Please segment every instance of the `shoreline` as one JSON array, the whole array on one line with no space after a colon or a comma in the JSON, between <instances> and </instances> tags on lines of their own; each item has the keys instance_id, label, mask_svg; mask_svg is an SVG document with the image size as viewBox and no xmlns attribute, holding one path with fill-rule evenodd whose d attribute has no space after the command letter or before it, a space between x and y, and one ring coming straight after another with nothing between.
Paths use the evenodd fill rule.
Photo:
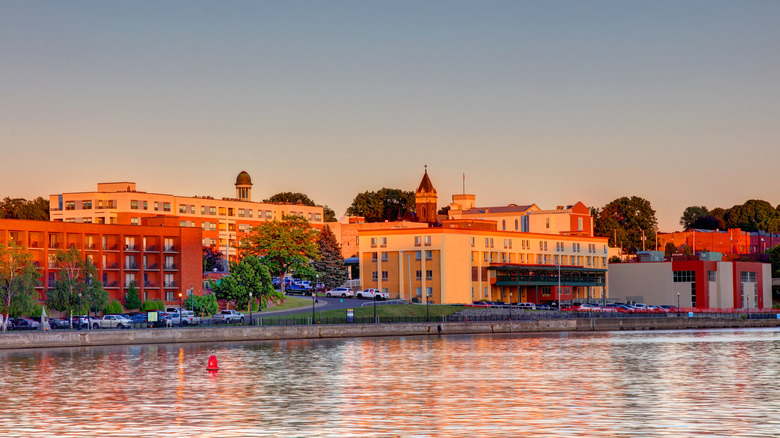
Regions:
<instances>
[{"instance_id":1,"label":"shoreline","mask_svg":"<svg viewBox=\"0 0 780 438\"><path fill-rule=\"evenodd\" d=\"M630 330L679 330L692 329L780 327L780 319L736 319L699 317L695 318L634 318L599 318L466 322L385 323L379 324L344 324L277 326L200 327L160 329L136 329L122 330L25 332L7 333L0 336L0 350L123 345L170 344L310 339L398 336L433 336L455 334L525 333L544 332L613 331Z\"/></svg>"}]
</instances>

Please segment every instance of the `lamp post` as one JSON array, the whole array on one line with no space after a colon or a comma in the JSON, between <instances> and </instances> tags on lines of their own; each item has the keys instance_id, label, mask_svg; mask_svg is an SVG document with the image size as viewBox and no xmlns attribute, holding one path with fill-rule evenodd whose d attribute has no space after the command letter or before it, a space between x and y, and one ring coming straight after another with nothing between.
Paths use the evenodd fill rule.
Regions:
<instances>
[{"instance_id":1,"label":"lamp post","mask_svg":"<svg viewBox=\"0 0 780 438\"><path fill-rule=\"evenodd\" d=\"M426 305L426 322L430 322L429 313L429 302L427 290L425 291Z\"/></svg>"},{"instance_id":2,"label":"lamp post","mask_svg":"<svg viewBox=\"0 0 780 438\"><path fill-rule=\"evenodd\" d=\"M376 307L377 295L375 292L373 299L373 305L374 319L374 323L377 323Z\"/></svg>"},{"instance_id":3,"label":"lamp post","mask_svg":"<svg viewBox=\"0 0 780 438\"><path fill-rule=\"evenodd\" d=\"M680 314L680 294L678 291L677 296L677 315L679 318Z\"/></svg>"},{"instance_id":4,"label":"lamp post","mask_svg":"<svg viewBox=\"0 0 780 438\"><path fill-rule=\"evenodd\" d=\"M191 309L194 316L194 289L192 285L191 285L189 290L189 294L191 301Z\"/></svg>"},{"instance_id":5,"label":"lamp post","mask_svg":"<svg viewBox=\"0 0 780 438\"><path fill-rule=\"evenodd\" d=\"M561 286L561 266L559 262L557 261L552 262L554 263L558 270L558 287L557 291L558 299L558 311L562 310Z\"/></svg>"},{"instance_id":6,"label":"lamp post","mask_svg":"<svg viewBox=\"0 0 780 438\"><path fill-rule=\"evenodd\" d=\"M77 320L77 327L80 331L81 327L81 313L82 305L81 307L82 301L82 292L80 292L78 293L79 301L79 314Z\"/></svg>"},{"instance_id":7,"label":"lamp post","mask_svg":"<svg viewBox=\"0 0 780 438\"><path fill-rule=\"evenodd\" d=\"M249 318L250 316L249 321L251 327L252 325L252 312L253 302L252 300L253 294L251 290L249 293L249 314L250 312Z\"/></svg>"},{"instance_id":8,"label":"lamp post","mask_svg":"<svg viewBox=\"0 0 780 438\"><path fill-rule=\"evenodd\" d=\"M182 301L182 294L183 293L179 292L180 304L179 313L181 316L181 311L183 306Z\"/></svg>"},{"instance_id":9,"label":"lamp post","mask_svg":"<svg viewBox=\"0 0 780 438\"><path fill-rule=\"evenodd\" d=\"M316 295L313 291L312 296L312 324L315 324L315 309Z\"/></svg>"}]
</instances>

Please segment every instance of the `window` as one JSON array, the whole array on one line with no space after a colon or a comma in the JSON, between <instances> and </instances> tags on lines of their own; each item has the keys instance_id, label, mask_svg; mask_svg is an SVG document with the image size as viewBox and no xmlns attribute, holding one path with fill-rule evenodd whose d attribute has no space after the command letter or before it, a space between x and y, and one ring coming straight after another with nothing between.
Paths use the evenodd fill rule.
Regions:
<instances>
[{"instance_id":1,"label":"window","mask_svg":"<svg viewBox=\"0 0 780 438\"><path fill-rule=\"evenodd\" d=\"M374 248L377 246L377 238L373 237L370 240L370 245L373 249Z\"/></svg>"},{"instance_id":2,"label":"window","mask_svg":"<svg viewBox=\"0 0 780 438\"><path fill-rule=\"evenodd\" d=\"M174 301L174 292L172 291L167 291L165 292L166 296L166 301Z\"/></svg>"},{"instance_id":3,"label":"window","mask_svg":"<svg viewBox=\"0 0 780 438\"><path fill-rule=\"evenodd\" d=\"M426 296L428 297L432 297L433 294L432 287L426 287Z\"/></svg>"},{"instance_id":4,"label":"window","mask_svg":"<svg viewBox=\"0 0 780 438\"><path fill-rule=\"evenodd\" d=\"M386 247L387 245L387 239L386 237L382 237L381 239L380 237L380 243L381 247Z\"/></svg>"},{"instance_id":5,"label":"window","mask_svg":"<svg viewBox=\"0 0 780 438\"><path fill-rule=\"evenodd\" d=\"M425 236L424 243L425 241L425 246L431 246L432 242L431 236Z\"/></svg>"},{"instance_id":6,"label":"window","mask_svg":"<svg viewBox=\"0 0 780 438\"><path fill-rule=\"evenodd\" d=\"M372 252L371 254L372 256L371 258L372 262L376 262L377 260L377 254L376 252Z\"/></svg>"},{"instance_id":7,"label":"window","mask_svg":"<svg viewBox=\"0 0 780 438\"><path fill-rule=\"evenodd\" d=\"M148 201L144 201L143 204L143 210L148 210Z\"/></svg>"},{"instance_id":8,"label":"window","mask_svg":"<svg viewBox=\"0 0 780 438\"><path fill-rule=\"evenodd\" d=\"M166 212L170 212L171 210L171 204L169 203L164 203L163 206L163 210Z\"/></svg>"},{"instance_id":9,"label":"window","mask_svg":"<svg viewBox=\"0 0 780 438\"><path fill-rule=\"evenodd\" d=\"M421 287L417 287L416 290L416 295L417 297L421 297L422 295L422 289Z\"/></svg>"},{"instance_id":10,"label":"window","mask_svg":"<svg viewBox=\"0 0 780 438\"><path fill-rule=\"evenodd\" d=\"M483 260L486 264L488 261L488 252L483 252Z\"/></svg>"},{"instance_id":11,"label":"window","mask_svg":"<svg viewBox=\"0 0 780 438\"><path fill-rule=\"evenodd\" d=\"M505 231L506 229L506 220L502 220L502 230Z\"/></svg>"},{"instance_id":12,"label":"window","mask_svg":"<svg viewBox=\"0 0 780 438\"><path fill-rule=\"evenodd\" d=\"M582 231L583 229L583 218L578 218L578 231Z\"/></svg>"},{"instance_id":13,"label":"window","mask_svg":"<svg viewBox=\"0 0 780 438\"><path fill-rule=\"evenodd\" d=\"M551 288L549 287L542 287L542 296L544 297L548 297L550 296Z\"/></svg>"},{"instance_id":14,"label":"window","mask_svg":"<svg viewBox=\"0 0 780 438\"><path fill-rule=\"evenodd\" d=\"M550 218L546 218L546 228L549 229L550 227Z\"/></svg>"},{"instance_id":15,"label":"window","mask_svg":"<svg viewBox=\"0 0 780 438\"><path fill-rule=\"evenodd\" d=\"M432 260L432 251L430 250L426 250L425 252L425 256L426 260Z\"/></svg>"},{"instance_id":16,"label":"window","mask_svg":"<svg viewBox=\"0 0 780 438\"><path fill-rule=\"evenodd\" d=\"M189 209L191 214L195 214L195 205L189 205L190 209Z\"/></svg>"},{"instance_id":17,"label":"window","mask_svg":"<svg viewBox=\"0 0 780 438\"><path fill-rule=\"evenodd\" d=\"M388 271L382 271L382 279L383 281L387 281L389 277L389 275Z\"/></svg>"},{"instance_id":18,"label":"window","mask_svg":"<svg viewBox=\"0 0 780 438\"><path fill-rule=\"evenodd\" d=\"M686 283L695 282L695 271L674 271L673 274L673 282L678 283Z\"/></svg>"},{"instance_id":19,"label":"window","mask_svg":"<svg viewBox=\"0 0 780 438\"><path fill-rule=\"evenodd\" d=\"M708 281L711 282L715 282L716 280L716 271L708 271Z\"/></svg>"},{"instance_id":20,"label":"window","mask_svg":"<svg viewBox=\"0 0 780 438\"><path fill-rule=\"evenodd\" d=\"M387 262L388 260L388 253L386 252L382 252L381 256L381 260L384 262Z\"/></svg>"},{"instance_id":21,"label":"window","mask_svg":"<svg viewBox=\"0 0 780 438\"><path fill-rule=\"evenodd\" d=\"M206 213L206 208L205 206L201 206L201 215L205 215Z\"/></svg>"},{"instance_id":22,"label":"window","mask_svg":"<svg viewBox=\"0 0 780 438\"><path fill-rule=\"evenodd\" d=\"M416 273L416 280L421 280L422 278L422 272L421 270L417 270Z\"/></svg>"},{"instance_id":23,"label":"window","mask_svg":"<svg viewBox=\"0 0 780 438\"><path fill-rule=\"evenodd\" d=\"M131 217L130 220L130 224L133 225L140 225L140 218L138 217Z\"/></svg>"},{"instance_id":24,"label":"window","mask_svg":"<svg viewBox=\"0 0 780 438\"><path fill-rule=\"evenodd\" d=\"M138 201L136 200L131 200L130 204L130 208L133 209L138 209Z\"/></svg>"},{"instance_id":25,"label":"window","mask_svg":"<svg viewBox=\"0 0 780 438\"><path fill-rule=\"evenodd\" d=\"M472 247L476 246L475 245L475 239L476 238L472 237L470 238L471 246Z\"/></svg>"},{"instance_id":26,"label":"window","mask_svg":"<svg viewBox=\"0 0 780 438\"><path fill-rule=\"evenodd\" d=\"M187 205L184 205L180 204L179 207L179 213L186 213L187 211Z\"/></svg>"},{"instance_id":27,"label":"window","mask_svg":"<svg viewBox=\"0 0 780 438\"><path fill-rule=\"evenodd\" d=\"M155 202L154 205L154 211L158 211L159 209L159 202Z\"/></svg>"},{"instance_id":28,"label":"window","mask_svg":"<svg viewBox=\"0 0 780 438\"><path fill-rule=\"evenodd\" d=\"M372 281L377 281L378 279L378 272L376 271L372 271Z\"/></svg>"},{"instance_id":29,"label":"window","mask_svg":"<svg viewBox=\"0 0 780 438\"><path fill-rule=\"evenodd\" d=\"M247 210L246 211L247 217L252 218L253 216L253 210L249 209Z\"/></svg>"},{"instance_id":30,"label":"window","mask_svg":"<svg viewBox=\"0 0 780 438\"><path fill-rule=\"evenodd\" d=\"M66 201L65 204L65 210L75 210L75 201Z\"/></svg>"},{"instance_id":31,"label":"window","mask_svg":"<svg viewBox=\"0 0 780 438\"><path fill-rule=\"evenodd\" d=\"M518 219L515 219L515 221L514 228L516 232L518 229Z\"/></svg>"},{"instance_id":32,"label":"window","mask_svg":"<svg viewBox=\"0 0 780 438\"><path fill-rule=\"evenodd\" d=\"M486 237L485 240L485 247L488 248L490 247L490 239Z\"/></svg>"},{"instance_id":33,"label":"window","mask_svg":"<svg viewBox=\"0 0 780 438\"><path fill-rule=\"evenodd\" d=\"M92 209L92 201L90 200L86 200L88 201L82 201L82 209Z\"/></svg>"},{"instance_id":34,"label":"window","mask_svg":"<svg viewBox=\"0 0 780 438\"><path fill-rule=\"evenodd\" d=\"M422 244L422 237L420 236L415 236L414 246L421 246Z\"/></svg>"},{"instance_id":35,"label":"window","mask_svg":"<svg viewBox=\"0 0 780 438\"><path fill-rule=\"evenodd\" d=\"M421 260L422 256L422 252L420 251L416 251L415 254L415 259L417 260Z\"/></svg>"},{"instance_id":36,"label":"window","mask_svg":"<svg viewBox=\"0 0 780 438\"><path fill-rule=\"evenodd\" d=\"M426 270L426 280L432 280L433 278L433 271L431 270Z\"/></svg>"},{"instance_id":37,"label":"window","mask_svg":"<svg viewBox=\"0 0 780 438\"><path fill-rule=\"evenodd\" d=\"M209 215L215 215L217 214L217 210L215 206L209 206Z\"/></svg>"}]
</instances>

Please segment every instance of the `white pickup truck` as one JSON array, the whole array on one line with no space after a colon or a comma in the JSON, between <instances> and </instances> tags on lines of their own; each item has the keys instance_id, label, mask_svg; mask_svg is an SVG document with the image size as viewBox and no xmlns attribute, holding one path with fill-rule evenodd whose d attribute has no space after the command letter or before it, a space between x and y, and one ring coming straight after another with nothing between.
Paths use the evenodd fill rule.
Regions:
<instances>
[{"instance_id":1,"label":"white pickup truck","mask_svg":"<svg viewBox=\"0 0 780 438\"><path fill-rule=\"evenodd\" d=\"M128 328L128 329L132 327L132 320L128 319L123 315L108 314L99 319L91 318L89 320L91 325L93 329L117 328L121 329L124 328Z\"/></svg>"},{"instance_id":2,"label":"white pickup truck","mask_svg":"<svg viewBox=\"0 0 780 438\"><path fill-rule=\"evenodd\" d=\"M225 323L223 324L238 323L243 323L245 316L241 313L235 310L224 310L219 313L214 315L212 319L214 324Z\"/></svg>"},{"instance_id":3,"label":"white pickup truck","mask_svg":"<svg viewBox=\"0 0 780 438\"><path fill-rule=\"evenodd\" d=\"M201 322L201 318L194 315L192 311L186 310L182 310L181 312L177 312L179 311L168 313L172 321L172 325L177 326L185 327L191 325L197 325Z\"/></svg>"},{"instance_id":4,"label":"white pickup truck","mask_svg":"<svg viewBox=\"0 0 780 438\"><path fill-rule=\"evenodd\" d=\"M356 291L356 298L360 299L381 300L385 300L389 299L389 292L383 292L377 289L372 288L368 288L361 291Z\"/></svg>"}]
</instances>

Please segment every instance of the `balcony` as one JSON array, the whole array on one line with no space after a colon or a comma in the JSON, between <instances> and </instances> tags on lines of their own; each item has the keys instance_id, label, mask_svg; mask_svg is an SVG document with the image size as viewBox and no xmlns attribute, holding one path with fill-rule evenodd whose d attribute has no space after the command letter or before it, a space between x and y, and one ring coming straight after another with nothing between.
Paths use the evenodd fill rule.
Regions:
<instances>
[{"instance_id":1,"label":"balcony","mask_svg":"<svg viewBox=\"0 0 780 438\"><path fill-rule=\"evenodd\" d=\"M110 281L105 281L103 282L102 283L104 288L111 289L113 289L118 288L117 281L109 282Z\"/></svg>"},{"instance_id":2,"label":"balcony","mask_svg":"<svg viewBox=\"0 0 780 438\"><path fill-rule=\"evenodd\" d=\"M173 281L168 281L164 282L164 287L167 288L177 288L178 286L177 282Z\"/></svg>"},{"instance_id":3,"label":"balcony","mask_svg":"<svg viewBox=\"0 0 780 438\"><path fill-rule=\"evenodd\" d=\"M145 247L144 250L146 252L154 252L158 251L156 245L150 245L152 246Z\"/></svg>"},{"instance_id":4,"label":"balcony","mask_svg":"<svg viewBox=\"0 0 780 438\"><path fill-rule=\"evenodd\" d=\"M170 246L165 246L164 251L165 252L177 252L177 250L176 246L172 245L168 245Z\"/></svg>"},{"instance_id":5,"label":"balcony","mask_svg":"<svg viewBox=\"0 0 780 438\"><path fill-rule=\"evenodd\" d=\"M29 248L32 249L42 249L42 247L40 243L35 241L31 242Z\"/></svg>"},{"instance_id":6,"label":"balcony","mask_svg":"<svg viewBox=\"0 0 780 438\"><path fill-rule=\"evenodd\" d=\"M138 250L136 246L134 245L125 245L125 251L137 252Z\"/></svg>"},{"instance_id":7,"label":"balcony","mask_svg":"<svg viewBox=\"0 0 780 438\"><path fill-rule=\"evenodd\" d=\"M93 244L85 246L85 249L91 251L96 251L97 249L97 245Z\"/></svg>"},{"instance_id":8,"label":"balcony","mask_svg":"<svg viewBox=\"0 0 780 438\"><path fill-rule=\"evenodd\" d=\"M130 263L126 264L124 269L127 270L137 270L139 269L137 264L133 263Z\"/></svg>"},{"instance_id":9,"label":"balcony","mask_svg":"<svg viewBox=\"0 0 780 438\"><path fill-rule=\"evenodd\" d=\"M158 264L156 263L154 263L150 265L144 265L144 270L157 270L158 268Z\"/></svg>"},{"instance_id":10,"label":"balcony","mask_svg":"<svg viewBox=\"0 0 780 438\"><path fill-rule=\"evenodd\" d=\"M103 250L106 251L116 251L118 250L118 246L115 244L113 245L103 245Z\"/></svg>"},{"instance_id":11,"label":"balcony","mask_svg":"<svg viewBox=\"0 0 780 438\"><path fill-rule=\"evenodd\" d=\"M60 244L57 242L50 242L49 247L49 248L53 249L57 249L60 248Z\"/></svg>"},{"instance_id":12,"label":"balcony","mask_svg":"<svg viewBox=\"0 0 780 438\"><path fill-rule=\"evenodd\" d=\"M109 263L111 264L107 264L104 268L104 270L118 270L118 264L116 263Z\"/></svg>"},{"instance_id":13,"label":"balcony","mask_svg":"<svg viewBox=\"0 0 780 438\"><path fill-rule=\"evenodd\" d=\"M174 263L170 263L172 264L165 264L164 266L164 270L177 270L178 268L176 264Z\"/></svg>"},{"instance_id":14,"label":"balcony","mask_svg":"<svg viewBox=\"0 0 780 438\"><path fill-rule=\"evenodd\" d=\"M144 282L144 288L148 288L146 289L153 288L158 288L160 287L156 284L151 282Z\"/></svg>"}]
</instances>

